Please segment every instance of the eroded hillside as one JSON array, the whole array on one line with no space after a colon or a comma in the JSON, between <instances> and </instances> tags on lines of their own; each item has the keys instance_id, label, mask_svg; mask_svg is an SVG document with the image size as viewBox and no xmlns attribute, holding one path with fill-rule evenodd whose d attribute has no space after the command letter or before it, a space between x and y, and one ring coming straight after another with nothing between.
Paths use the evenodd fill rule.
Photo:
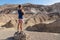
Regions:
<instances>
[{"instance_id":1,"label":"eroded hillside","mask_svg":"<svg viewBox=\"0 0 60 40\"><path fill-rule=\"evenodd\" d=\"M39 26L42 22L43 26L45 24L48 26L53 24L53 26L56 27L54 25L56 24L57 26L57 23L56 23L54 24L54 22L57 22L57 21L60 17L60 11L59 12L58 9L59 7L59 11L60 9L59 6L57 7L55 6L59 5L60 5L60 2L59 4L57 3L55 4L47 6L43 5L27 4L25 4L24 3L23 8L25 12L24 19L24 26L28 27L29 26L33 26L37 24L39 24ZM17 9L17 5L3 5L1 6L0 7L0 27L6 27L7 28L12 27L16 27L18 22L18 16ZM60 26L60 25L59 24L59 26ZM52 27L52 26L51 25L51 27Z\"/></svg>"}]
</instances>

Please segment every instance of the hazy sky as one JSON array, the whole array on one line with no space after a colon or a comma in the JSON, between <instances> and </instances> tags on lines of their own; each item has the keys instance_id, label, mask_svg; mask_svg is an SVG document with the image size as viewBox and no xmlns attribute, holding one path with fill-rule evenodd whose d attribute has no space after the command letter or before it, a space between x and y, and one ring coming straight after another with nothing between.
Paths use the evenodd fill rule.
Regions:
<instances>
[{"instance_id":1,"label":"hazy sky","mask_svg":"<svg viewBox=\"0 0 60 40\"><path fill-rule=\"evenodd\" d=\"M0 5L5 4L21 4L28 3L39 4L48 5L53 4L57 2L60 2L60 0L0 0Z\"/></svg>"}]
</instances>

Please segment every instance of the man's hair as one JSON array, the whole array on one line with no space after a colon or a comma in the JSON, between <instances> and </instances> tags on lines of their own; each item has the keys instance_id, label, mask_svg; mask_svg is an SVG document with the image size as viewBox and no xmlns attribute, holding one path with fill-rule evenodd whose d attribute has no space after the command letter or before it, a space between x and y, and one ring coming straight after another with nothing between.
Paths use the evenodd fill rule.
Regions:
<instances>
[{"instance_id":1,"label":"man's hair","mask_svg":"<svg viewBox=\"0 0 60 40\"><path fill-rule=\"evenodd\" d=\"M23 6L19 5L17 6L20 8Z\"/></svg>"}]
</instances>

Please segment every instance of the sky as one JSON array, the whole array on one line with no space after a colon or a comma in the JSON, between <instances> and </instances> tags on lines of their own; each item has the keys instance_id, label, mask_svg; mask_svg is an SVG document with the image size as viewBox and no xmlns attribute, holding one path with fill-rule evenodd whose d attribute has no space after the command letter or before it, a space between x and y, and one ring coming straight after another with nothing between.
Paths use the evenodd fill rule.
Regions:
<instances>
[{"instance_id":1,"label":"sky","mask_svg":"<svg viewBox=\"0 0 60 40\"><path fill-rule=\"evenodd\" d=\"M60 0L0 0L0 5L7 4L23 4L27 3L38 4L46 5L50 5L55 3L60 2Z\"/></svg>"}]
</instances>

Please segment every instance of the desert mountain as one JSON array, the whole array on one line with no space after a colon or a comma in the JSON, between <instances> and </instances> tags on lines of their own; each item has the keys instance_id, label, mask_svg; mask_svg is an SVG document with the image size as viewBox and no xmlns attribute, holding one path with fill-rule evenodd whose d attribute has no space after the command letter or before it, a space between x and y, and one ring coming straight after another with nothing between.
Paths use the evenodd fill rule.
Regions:
<instances>
[{"instance_id":1,"label":"desert mountain","mask_svg":"<svg viewBox=\"0 0 60 40\"><path fill-rule=\"evenodd\" d=\"M60 3L56 3L52 5L41 5L26 3L28 4L22 4L23 8L25 12L24 18L25 16L24 21L24 25L27 26L31 26L42 23L45 24L51 25L51 22L53 25L53 22L58 22L55 20L58 20L60 17ZM0 27L5 27L10 28L8 27L13 27L17 26L18 20L17 22L18 18L18 14L17 11L18 7L17 9L18 4L4 4L6 5L1 5L0 8ZM58 23L54 23L56 24Z\"/></svg>"}]
</instances>

